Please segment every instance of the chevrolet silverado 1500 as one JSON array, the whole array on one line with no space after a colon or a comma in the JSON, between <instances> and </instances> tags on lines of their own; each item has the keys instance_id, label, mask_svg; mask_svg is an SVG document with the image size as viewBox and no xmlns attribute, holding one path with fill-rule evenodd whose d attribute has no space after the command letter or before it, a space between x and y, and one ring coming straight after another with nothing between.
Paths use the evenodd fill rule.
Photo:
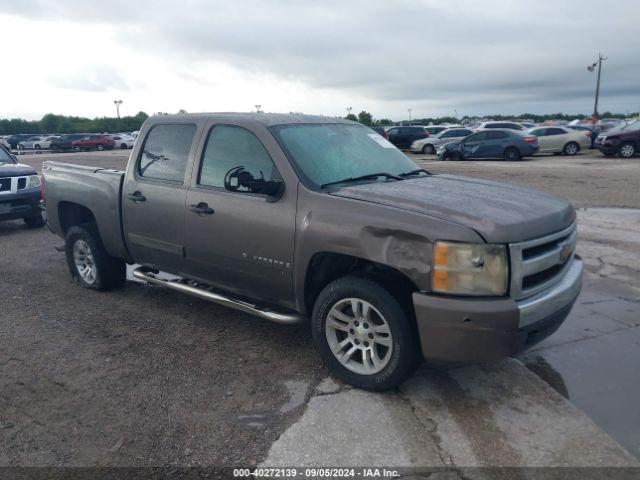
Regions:
<instances>
[{"instance_id":1,"label":"chevrolet silverado 1500","mask_svg":"<svg viewBox=\"0 0 640 480\"><path fill-rule=\"evenodd\" d=\"M125 264L135 264L134 277L284 324L308 320L321 357L335 375L358 387L380 390L395 386L423 359L483 363L512 355L553 333L567 316L581 288L582 263L574 254L576 239L576 214L569 202L541 192L505 184L451 175L433 175L420 168L388 141L363 125L340 119L304 115L223 113L158 116L145 121L125 172L102 168L47 162L43 166L49 227L65 240L67 261L72 275L84 287L107 291L125 285Z\"/></svg>"}]
</instances>

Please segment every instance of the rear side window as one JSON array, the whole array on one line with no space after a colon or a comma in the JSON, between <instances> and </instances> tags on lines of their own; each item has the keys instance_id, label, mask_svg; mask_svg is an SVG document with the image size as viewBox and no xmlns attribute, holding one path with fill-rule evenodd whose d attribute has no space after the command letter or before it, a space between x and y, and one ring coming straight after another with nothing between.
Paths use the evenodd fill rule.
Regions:
<instances>
[{"instance_id":1,"label":"rear side window","mask_svg":"<svg viewBox=\"0 0 640 480\"><path fill-rule=\"evenodd\" d=\"M497 131L489 131L491 132L486 132L487 136L486 138L491 140L508 138L506 137L508 136L505 132Z\"/></svg>"},{"instance_id":2,"label":"rear side window","mask_svg":"<svg viewBox=\"0 0 640 480\"><path fill-rule=\"evenodd\" d=\"M189 153L196 130L196 126L192 124L168 124L154 126L147 135L138 165L138 174L142 177L183 183Z\"/></svg>"},{"instance_id":3,"label":"rear side window","mask_svg":"<svg viewBox=\"0 0 640 480\"><path fill-rule=\"evenodd\" d=\"M202 160L201 168L198 183L205 186L224 188L224 177L231 169L241 166L256 178L263 178L267 180L273 180L280 177L272 160L265 148L255 135L245 128L227 125L214 126L209 135ZM243 192L250 191L245 187L241 187L238 191Z\"/></svg>"},{"instance_id":4,"label":"rear side window","mask_svg":"<svg viewBox=\"0 0 640 480\"><path fill-rule=\"evenodd\" d=\"M546 132L548 136L549 135L560 135L565 134L567 133L563 130L559 128L548 128Z\"/></svg>"}]
</instances>

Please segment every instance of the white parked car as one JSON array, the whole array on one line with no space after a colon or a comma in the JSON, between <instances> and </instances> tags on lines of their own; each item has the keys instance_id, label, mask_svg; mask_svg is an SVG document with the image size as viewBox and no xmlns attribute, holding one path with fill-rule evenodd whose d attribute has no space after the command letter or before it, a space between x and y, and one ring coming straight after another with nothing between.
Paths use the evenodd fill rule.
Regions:
<instances>
[{"instance_id":1,"label":"white parked car","mask_svg":"<svg viewBox=\"0 0 640 480\"><path fill-rule=\"evenodd\" d=\"M538 138L539 148L538 153L563 153L567 155L575 155L582 149L588 149L591 144L590 132L581 131L577 131L567 127L553 126L546 126L544 127L537 127L527 130L528 134L534 135Z\"/></svg>"},{"instance_id":2,"label":"white parked car","mask_svg":"<svg viewBox=\"0 0 640 480\"><path fill-rule=\"evenodd\" d=\"M114 148L127 149L133 148L136 139L129 135L125 134L115 134L108 137L112 138L115 142Z\"/></svg>"},{"instance_id":3,"label":"white parked car","mask_svg":"<svg viewBox=\"0 0 640 480\"><path fill-rule=\"evenodd\" d=\"M483 122L478 125L473 129L477 131L479 130L490 129L504 129L519 130L521 131L527 129L519 123L515 122L503 121L489 121L487 122Z\"/></svg>"},{"instance_id":4,"label":"white parked car","mask_svg":"<svg viewBox=\"0 0 640 480\"><path fill-rule=\"evenodd\" d=\"M462 139L474 133L471 129L463 128L448 128L430 136L427 138L414 141L409 150L414 153L434 154L439 147L448 143Z\"/></svg>"},{"instance_id":5,"label":"white parked car","mask_svg":"<svg viewBox=\"0 0 640 480\"><path fill-rule=\"evenodd\" d=\"M23 141L18 143L18 149L21 150L29 149L40 150L49 149L51 142L57 138L56 136L35 136L27 139Z\"/></svg>"}]
</instances>

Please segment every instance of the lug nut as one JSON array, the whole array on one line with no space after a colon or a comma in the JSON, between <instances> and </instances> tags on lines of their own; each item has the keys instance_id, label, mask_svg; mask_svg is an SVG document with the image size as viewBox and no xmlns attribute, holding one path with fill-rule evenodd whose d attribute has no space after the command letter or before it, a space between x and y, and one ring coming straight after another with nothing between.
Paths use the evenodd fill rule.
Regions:
<instances>
[{"instance_id":1,"label":"lug nut","mask_svg":"<svg viewBox=\"0 0 640 480\"><path fill-rule=\"evenodd\" d=\"M360 341L357 339L355 339L354 342L357 346L358 345L360 344Z\"/></svg>"},{"instance_id":2,"label":"lug nut","mask_svg":"<svg viewBox=\"0 0 640 480\"><path fill-rule=\"evenodd\" d=\"M368 329L369 327L368 323L364 323L363 326L365 329Z\"/></svg>"},{"instance_id":3,"label":"lug nut","mask_svg":"<svg viewBox=\"0 0 640 480\"><path fill-rule=\"evenodd\" d=\"M359 322L357 321L355 321L354 324L356 327L359 326Z\"/></svg>"},{"instance_id":4,"label":"lug nut","mask_svg":"<svg viewBox=\"0 0 640 480\"><path fill-rule=\"evenodd\" d=\"M354 334L354 329L350 329L349 332L350 334Z\"/></svg>"},{"instance_id":5,"label":"lug nut","mask_svg":"<svg viewBox=\"0 0 640 480\"><path fill-rule=\"evenodd\" d=\"M370 339L373 339L374 337L373 333L369 333L368 336Z\"/></svg>"},{"instance_id":6,"label":"lug nut","mask_svg":"<svg viewBox=\"0 0 640 480\"><path fill-rule=\"evenodd\" d=\"M364 342L365 347L369 347L369 342L367 341Z\"/></svg>"}]
</instances>

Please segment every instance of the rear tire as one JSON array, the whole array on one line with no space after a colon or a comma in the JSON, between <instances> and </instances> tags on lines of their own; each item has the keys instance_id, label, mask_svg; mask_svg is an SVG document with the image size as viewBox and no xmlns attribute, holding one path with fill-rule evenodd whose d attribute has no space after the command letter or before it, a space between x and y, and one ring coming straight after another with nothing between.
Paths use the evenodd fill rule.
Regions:
<instances>
[{"instance_id":1,"label":"rear tire","mask_svg":"<svg viewBox=\"0 0 640 480\"><path fill-rule=\"evenodd\" d=\"M417 366L421 354L409 308L404 308L390 292L369 278L348 276L333 281L322 290L315 302L312 317L313 338L322 358L332 374L355 387L376 391L386 390L398 386Z\"/></svg>"},{"instance_id":2,"label":"rear tire","mask_svg":"<svg viewBox=\"0 0 640 480\"><path fill-rule=\"evenodd\" d=\"M580 150L580 149L579 145L575 142L569 142L564 146L563 151L564 154L569 156L576 155Z\"/></svg>"},{"instance_id":3,"label":"rear tire","mask_svg":"<svg viewBox=\"0 0 640 480\"><path fill-rule=\"evenodd\" d=\"M97 149L98 151L102 151L104 150L104 146L100 144L97 145Z\"/></svg>"},{"instance_id":4,"label":"rear tire","mask_svg":"<svg viewBox=\"0 0 640 480\"><path fill-rule=\"evenodd\" d=\"M637 152L636 148L634 144L629 142L627 142L622 144L619 148L618 153L622 158L632 158Z\"/></svg>"},{"instance_id":5,"label":"rear tire","mask_svg":"<svg viewBox=\"0 0 640 480\"><path fill-rule=\"evenodd\" d=\"M65 250L67 262L72 276L82 287L103 291L120 288L124 285L126 278L126 265L124 261L110 256L104 247L95 224L82 224L84 225L70 227L65 236Z\"/></svg>"},{"instance_id":6,"label":"rear tire","mask_svg":"<svg viewBox=\"0 0 640 480\"><path fill-rule=\"evenodd\" d=\"M28 228L40 228L44 226L46 222L41 211L36 214L23 218L24 223L26 224Z\"/></svg>"},{"instance_id":7,"label":"rear tire","mask_svg":"<svg viewBox=\"0 0 640 480\"><path fill-rule=\"evenodd\" d=\"M517 148L513 147L508 147L504 152L503 156L505 161L516 161L520 159L521 158L521 154L519 150Z\"/></svg>"},{"instance_id":8,"label":"rear tire","mask_svg":"<svg viewBox=\"0 0 640 480\"><path fill-rule=\"evenodd\" d=\"M121 149L128 149L128 147L126 143L122 143L120 146Z\"/></svg>"}]
</instances>

